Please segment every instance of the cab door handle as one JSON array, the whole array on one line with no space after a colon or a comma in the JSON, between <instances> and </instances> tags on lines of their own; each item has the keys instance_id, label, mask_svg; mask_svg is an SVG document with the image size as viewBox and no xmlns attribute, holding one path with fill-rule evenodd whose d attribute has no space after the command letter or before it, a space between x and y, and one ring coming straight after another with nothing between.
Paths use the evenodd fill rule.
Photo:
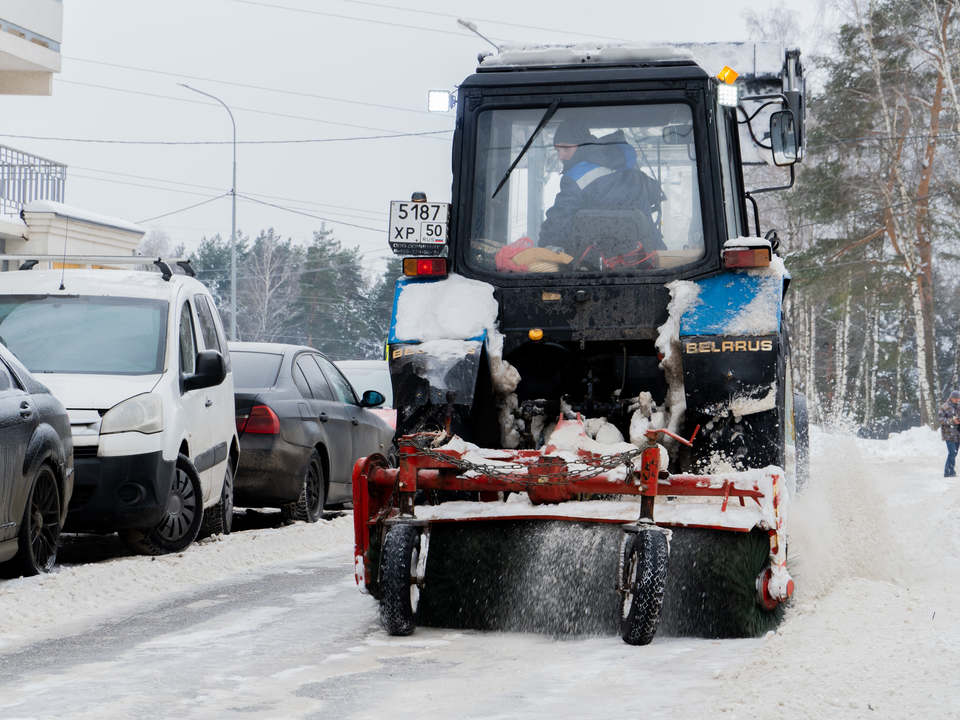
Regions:
<instances>
[{"instance_id":1,"label":"cab door handle","mask_svg":"<svg viewBox=\"0 0 960 720\"><path fill-rule=\"evenodd\" d=\"M321 412L318 418L320 422L325 423L327 422L329 418L328 416L325 412Z\"/></svg>"}]
</instances>

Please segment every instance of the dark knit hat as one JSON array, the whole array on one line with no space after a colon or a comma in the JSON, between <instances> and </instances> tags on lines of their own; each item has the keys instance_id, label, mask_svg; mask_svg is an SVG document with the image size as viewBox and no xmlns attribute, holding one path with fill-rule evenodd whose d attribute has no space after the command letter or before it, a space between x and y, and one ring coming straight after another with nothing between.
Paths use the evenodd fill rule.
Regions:
<instances>
[{"instance_id":1,"label":"dark knit hat","mask_svg":"<svg viewBox=\"0 0 960 720\"><path fill-rule=\"evenodd\" d=\"M950 399L960 399L960 391L956 390L953 390L950 394Z\"/></svg>"},{"instance_id":2,"label":"dark knit hat","mask_svg":"<svg viewBox=\"0 0 960 720\"><path fill-rule=\"evenodd\" d=\"M554 145L582 145L587 143L594 139L587 126L581 122L574 120L567 120L559 125L554 135L553 142Z\"/></svg>"}]
</instances>

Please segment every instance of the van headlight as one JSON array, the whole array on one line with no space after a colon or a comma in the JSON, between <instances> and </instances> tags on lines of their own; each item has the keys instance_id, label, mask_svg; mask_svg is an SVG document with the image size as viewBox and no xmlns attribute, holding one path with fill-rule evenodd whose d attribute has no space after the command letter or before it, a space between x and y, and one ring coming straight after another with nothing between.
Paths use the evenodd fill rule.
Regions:
<instances>
[{"instance_id":1,"label":"van headlight","mask_svg":"<svg viewBox=\"0 0 960 720\"><path fill-rule=\"evenodd\" d=\"M103 416L101 423L100 434L107 434L125 432L138 432L146 434L153 434L163 430L162 415L162 402L159 395L152 393L146 393L134 397L120 403L112 408Z\"/></svg>"}]
</instances>

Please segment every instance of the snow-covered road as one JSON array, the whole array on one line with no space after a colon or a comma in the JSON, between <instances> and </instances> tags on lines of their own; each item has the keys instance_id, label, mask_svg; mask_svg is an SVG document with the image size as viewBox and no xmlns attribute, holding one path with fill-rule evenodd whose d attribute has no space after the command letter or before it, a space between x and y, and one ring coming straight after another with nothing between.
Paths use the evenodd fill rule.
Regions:
<instances>
[{"instance_id":1,"label":"snow-covered road","mask_svg":"<svg viewBox=\"0 0 960 720\"><path fill-rule=\"evenodd\" d=\"M162 558L124 557L62 568L49 577L0 581L0 718L126 718L313 717L590 718L594 717L745 718L960 718L960 497L957 479L942 479L943 445L931 431L916 430L882 443L814 433L814 465L810 487L790 509L790 555L798 591L779 632L757 640L658 639L645 649L626 646L616 637L552 639L535 635L462 632L421 628L410 638L390 638L378 627L373 600L358 593L352 579L352 527L349 516L322 523L243 532Z\"/></svg>"}]
</instances>

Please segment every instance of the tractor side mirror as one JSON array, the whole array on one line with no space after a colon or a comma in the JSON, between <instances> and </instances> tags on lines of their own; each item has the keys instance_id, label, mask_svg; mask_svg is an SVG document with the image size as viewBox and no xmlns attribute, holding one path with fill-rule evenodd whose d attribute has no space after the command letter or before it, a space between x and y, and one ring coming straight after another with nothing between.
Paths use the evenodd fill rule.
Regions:
<instances>
[{"instance_id":1,"label":"tractor side mirror","mask_svg":"<svg viewBox=\"0 0 960 720\"><path fill-rule=\"evenodd\" d=\"M798 160L798 151L796 130L793 112L788 110L771 113L770 122L770 134L774 164L781 167L795 164Z\"/></svg>"}]
</instances>

